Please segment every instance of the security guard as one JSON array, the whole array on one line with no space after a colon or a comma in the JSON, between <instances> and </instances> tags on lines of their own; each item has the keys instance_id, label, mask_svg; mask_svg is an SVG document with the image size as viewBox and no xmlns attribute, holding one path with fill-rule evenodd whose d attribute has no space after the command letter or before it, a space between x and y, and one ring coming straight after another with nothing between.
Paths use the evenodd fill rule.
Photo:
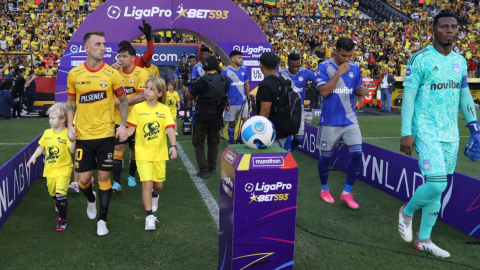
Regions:
<instances>
[{"instance_id":1,"label":"security guard","mask_svg":"<svg viewBox=\"0 0 480 270\"><path fill-rule=\"evenodd\" d=\"M184 90L184 94L188 100L192 100L198 97L196 105L193 129L193 136L192 143L194 147L198 166L200 171L196 175L202 178L208 178L208 173L216 174L216 170L218 150L218 145L220 141L220 131L224 122L222 117L223 110L228 110L228 99L227 94L230 86L228 78L219 73L219 65L217 59L213 56L206 58L204 67L205 75L194 84L190 93ZM205 139L207 136L208 156L208 161L205 157Z\"/></svg>"}]
</instances>

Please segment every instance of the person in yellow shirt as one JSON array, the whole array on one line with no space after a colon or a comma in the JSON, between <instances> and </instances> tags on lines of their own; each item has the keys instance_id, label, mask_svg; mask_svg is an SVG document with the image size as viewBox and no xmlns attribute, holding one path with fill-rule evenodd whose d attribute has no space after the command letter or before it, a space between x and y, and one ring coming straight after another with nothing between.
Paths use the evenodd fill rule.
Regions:
<instances>
[{"instance_id":1,"label":"person in yellow shirt","mask_svg":"<svg viewBox=\"0 0 480 270\"><path fill-rule=\"evenodd\" d=\"M327 60L332 57L333 49L334 48L328 47L325 49L325 56L326 60Z\"/></svg>"},{"instance_id":2,"label":"person in yellow shirt","mask_svg":"<svg viewBox=\"0 0 480 270\"><path fill-rule=\"evenodd\" d=\"M129 114L134 105L143 101L145 85L149 77L147 71L135 65L136 51L132 46L122 46L118 51L118 62L111 67L118 68L120 74L123 78L123 86L129 106L128 112ZM121 184L121 176L123 155L128 141L130 153L130 171L127 180L130 187L136 186L135 176L136 172L135 143L135 137L131 136L126 141L122 142L117 139L115 143L115 147L113 157L113 182L112 191L118 194L122 193ZM115 126L117 128L121 125L120 103L117 98L115 101L115 110L114 114Z\"/></svg>"},{"instance_id":3,"label":"person in yellow shirt","mask_svg":"<svg viewBox=\"0 0 480 270\"><path fill-rule=\"evenodd\" d=\"M54 1L50 1L48 4L48 9L53 11L55 7L55 2Z\"/></svg>"},{"instance_id":4,"label":"person in yellow shirt","mask_svg":"<svg viewBox=\"0 0 480 270\"><path fill-rule=\"evenodd\" d=\"M143 68L149 75L149 77L159 77L159 71L157 66L151 64L151 58L145 65Z\"/></svg>"},{"instance_id":5,"label":"person in yellow shirt","mask_svg":"<svg viewBox=\"0 0 480 270\"><path fill-rule=\"evenodd\" d=\"M71 154L75 152L76 143L69 140L65 126L66 122L67 112L65 103L55 103L47 112L49 119L49 123L52 129L46 129L39 141L39 145L27 164L28 169L31 165L36 163L38 157L45 151L45 163L43 176L47 178L47 187L50 196L54 198L55 202L59 215L55 231L64 231L67 226L67 192L70 179L73 170L73 166Z\"/></svg>"},{"instance_id":6,"label":"person in yellow shirt","mask_svg":"<svg viewBox=\"0 0 480 270\"><path fill-rule=\"evenodd\" d=\"M128 136L135 134L136 147L135 152L138 170L142 184L142 198L146 215L145 230L156 230L155 222L158 222L157 218L152 214L158 210L159 193L163 188L163 182L165 181L166 169L166 162L169 158L168 153L172 159L176 159L177 155L176 137L174 131L174 122L169 108L165 105L166 99L166 83L162 78L156 77L152 77L148 79L145 90L145 95L146 101L138 104L134 106L127 120L128 127L127 132ZM169 151L167 146L166 132L171 144Z\"/></svg>"},{"instance_id":7,"label":"person in yellow shirt","mask_svg":"<svg viewBox=\"0 0 480 270\"><path fill-rule=\"evenodd\" d=\"M178 136L177 127L178 123L177 122L177 111L180 110L180 98L177 91L175 91L176 85L175 81L171 80L167 83L167 93L166 105L169 107L170 111L175 123L175 135Z\"/></svg>"},{"instance_id":8,"label":"person in yellow shirt","mask_svg":"<svg viewBox=\"0 0 480 270\"><path fill-rule=\"evenodd\" d=\"M45 68L45 63L41 63L34 71L36 75L36 76L41 77L42 77L46 76L47 70Z\"/></svg>"}]
</instances>

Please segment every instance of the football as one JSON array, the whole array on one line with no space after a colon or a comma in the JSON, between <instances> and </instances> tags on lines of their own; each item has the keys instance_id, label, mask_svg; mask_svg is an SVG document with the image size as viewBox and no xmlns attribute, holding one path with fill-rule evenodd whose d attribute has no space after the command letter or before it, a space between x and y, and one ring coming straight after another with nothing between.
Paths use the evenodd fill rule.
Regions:
<instances>
[{"instance_id":1,"label":"football","mask_svg":"<svg viewBox=\"0 0 480 270\"><path fill-rule=\"evenodd\" d=\"M275 128L271 121L266 118L262 116L254 116L249 119L243 124L241 132L242 137L243 141L249 148L256 149L264 149L268 147L272 144L275 139L276 131L275 133Z\"/></svg>"}]
</instances>

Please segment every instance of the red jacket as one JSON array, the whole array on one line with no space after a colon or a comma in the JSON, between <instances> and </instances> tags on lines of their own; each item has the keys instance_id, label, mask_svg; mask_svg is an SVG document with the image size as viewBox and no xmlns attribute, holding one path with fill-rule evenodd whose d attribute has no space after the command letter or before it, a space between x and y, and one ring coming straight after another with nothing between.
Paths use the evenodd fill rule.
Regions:
<instances>
[{"instance_id":1,"label":"red jacket","mask_svg":"<svg viewBox=\"0 0 480 270\"><path fill-rule=\"evenodd\" d=\"M468 70L471 71L475 71L477 68L478 63L477 65L477 63L472 61L468 61Z\"/></svg>"},{"instance_id":2,"label":"red jacket","mask_svg":"<svg viewBox=\"0 0 480 270\"><path fill-rule=\"evenodd\" d=\"M153 41L148 41L147 44L147 52L144 53L143 56L137 57L136 58L134 62L135 66L141 67L141 68L145 67L145 64L150 61L154 53L154 50Z\"/></svg>"}]
</instances>

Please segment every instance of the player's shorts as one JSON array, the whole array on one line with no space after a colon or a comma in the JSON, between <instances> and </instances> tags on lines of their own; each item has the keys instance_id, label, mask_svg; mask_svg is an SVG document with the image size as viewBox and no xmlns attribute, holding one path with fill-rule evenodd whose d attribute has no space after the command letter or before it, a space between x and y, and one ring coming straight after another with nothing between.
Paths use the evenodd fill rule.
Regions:
<instances>
[{"instance_id":1,"label":"player's shorts","mask_svg":"<svg viewBox=\"0 0 480 270\"><path fill-rule=\"evenodd\" d=\"M95 169L103 171L111 171L113 168L113 154L115 146L115 137L109 137L105 138L89 140L76 140L75 164L75 168L76 172L80 173L94 170Z\"/></svg>"},{"instance_id":2,"label":"player's shorts","mask_svg":"<svg viewBox=\"0 0 480 270\"><path fill-rule=\"evenodd\" d=\"M358 124L353 124L346 126L319 126L317 133L316 144L317 148L323 151L332 151L339 141L340 137L343 137L343 139L347 145L351 145L362 144L362 137L360 129Z\"/></svg>"},{"instance_id":3,"label":"player's shorts","mask_svg":"<svg viewBox=\"0 0 480 270\"><path fill-rule=\"evenodd\" d=\"M240 114L241 116L241 118L248 118L249 114L249 107L248 103L244 103L246 104L238 105L230 105L230 107L229 111L224 111L224 117L225 121L236 121L236 120Z\"/></svg>"},{"instance_id":4,"label":"player's shorts","mask_svg":"<svg viewBox=\"0 0 480 270\"><path fill-rule=\"evenodd\" d=\"M69 187L70 181L70 174L68 175L49 177L47 177L47 186L49 195L53 197L57 193L65 195L67 195L68 185Z\"/></svg>"},{"instance_id":5,"label":"player's shorts","mask_svg":"<svg viewBox=\"0 0 480 270\"><path fill-rule=\"evenodd\" d=\"M120 140L119 138L115 138L115 145L124 145L128 143L130 149L134 149L135 145L135 135L136 131L129 137L128 137L126 141L120 142ZM115 129L116 131L119 126L120 125L115 125Z\"/></svg>"},{"instance_id":6,"label":"player's shorts","mask_svg":"<svg viewBox=\"0 0 480 270\"><path fill-rule=\"evenodd\" d=\"M458 152L459 148L459 142L452 142L426 141L422 141L415 137L415 149L418 155L418 160L419 166L423 176L442 176L454 173L457 161Z\"/></svg>"},{"instance_id":7,"label":"player's shorts","mask_svg":"<svg viewBox=\"0 0 480 270\"><path fill-rule=\"evenodd\" d=\"M137 159L136 163L138 172L140 177L140 181L146 181L163 182L165 181L166 167L166 161L138 161Z\"/></svg>"}]
</instances>

